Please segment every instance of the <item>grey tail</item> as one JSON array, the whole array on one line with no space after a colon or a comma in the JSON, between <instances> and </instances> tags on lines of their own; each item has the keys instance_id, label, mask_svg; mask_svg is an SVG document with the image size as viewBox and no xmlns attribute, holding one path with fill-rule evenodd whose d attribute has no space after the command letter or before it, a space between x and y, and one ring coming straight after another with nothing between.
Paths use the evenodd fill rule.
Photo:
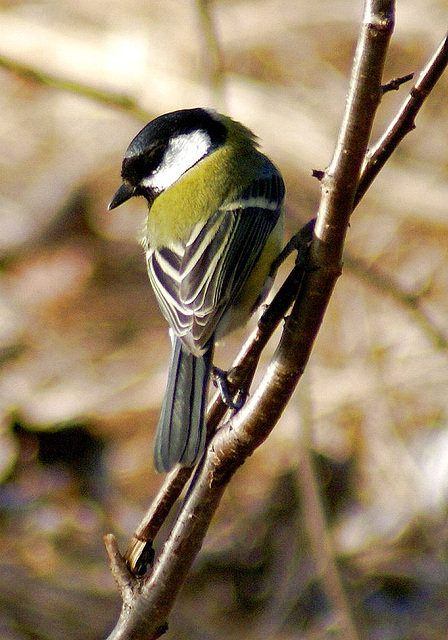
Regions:
<instances>
[{"instance_id":1,"label":"grey tail","mask_svg":"<svg viewBox=\"0 0 448 640\"><path fill-rule=\"evenodd\" d=\"M154 463L158 472L167 472L177 463L187 466L193 466L204 450L206 434L204 416L205 412L213 349L212 345L201 357L194 356L185 348L180 340L175 337L169 373L167 388L157 428L154 450Z\"/></svg>"}]
</instances>

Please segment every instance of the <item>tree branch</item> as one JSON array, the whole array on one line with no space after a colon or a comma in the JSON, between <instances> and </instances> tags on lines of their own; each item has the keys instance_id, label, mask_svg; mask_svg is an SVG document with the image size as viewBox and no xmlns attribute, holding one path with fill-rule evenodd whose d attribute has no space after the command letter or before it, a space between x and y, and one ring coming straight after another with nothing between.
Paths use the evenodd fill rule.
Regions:
<instances>
[{"instance_id":1,"label":"tree branch","mask_svg":"<svg viewBox=\"0 0 448 640\"><path fill-rule=\"evenodd\" d=\"M393 14L394 4L392 0L371 0L366 3L363 23L358 43L345 116L333 159L322 180L323 197L316 224L316 234L311 245L311 269L304 278L300 295L287 322L280 345L259 387L241 410L218 430L197 470L190 489L172 530L149 575L143 580L131 606L124 606L118 623L108 640L157 639L165 629L167 618L182 583L200 547L225 488L236 470L268 435L280 417L304 369L336 279L339 274L343 243L353 205L360 172L375 113L381 97L381 76L389 39L393 28ZM346 636L355 639L354 633Z\"/></svg>"},{"instance_id":2,"label":"tree branch","mask_svg":"<svg viewBox=\"0 0 448 640\"><path fill-rule=\"evenodd\" d=\"M409 127L409 112L415 118L423 103L448 63L448 36L446 36L431 59L420 74L414 87L394 120L395 126L391 125L372 150L366 155L354 201L356 206L384 164L398 144L413 127ZM247 384L253 376L262 351L297 295L303 275L303 267L299 265L295 267L266 311L261 318L255 330L246 343L228 375L230 388L238 389ZM180 494L191 474L191 469L177 468L166 479L158 495L135 532L125 556L132 571L138 575L145 565L145 560L141 558L141 554L146 554L148 545L151 550L153 541L170 510ZM345 260L349 268L376 287L392 296L412 312L423 329L439 348L446 348L446 338L430 321L420 308L420 296L402 294L386 274L379 277L377 273L356 263L347 256ZM208 416L209 431L214 432L227 411L218 393L210 408ZM309 241L309 236L304 236L305 243ZM321 181L326 173L322 172L320 177Z\"/></svg>"},{"instance_id":3,"label":"tree branch","mask_svg":"<svg viewBox=\"0 0 448 640\"><path fill-rule=\"evenodd\" d=\"M151 114L140 107L134 99L128 96L106 91L54 75L46 73L31 66L25 65L9 58L5 56L0 56L0 67L6 69L22 79L34 82L52 88L69 92L75 95L89 98L97 103L118 108L133 116L146 122L151 118Z\"/></svg>"},{"instance_id":4,"label":"tree branch","mask_svg":"<svg viewBox=\"0 0 448 640\"><path fill-rule=\"evenodd\" d=\"M430 289L430 283L417 292L407 292L400 288L397 283L390 275L386 274L371 266L365 264L362 260L353 257L348 254L344 254L344 264L347 268L352 273L382 293L392 298L405 308L414 318L420 328L432 342L435 348L440 349L448 349L448 338L445 332L440 328L436 324L429 316L426 312L422 304L424 297Z\"/></svg>"},{"instance_id":5,"label":"tree branch","mask_svg":"<svg viewBox=\"0 0 448 640\"><path fill-rule=\"evenodd\" d=\"M295 248L298 252L295 266L273 299L260 318L255 329L247 341L227 375L228 386L230 393L249 388L257 367L259 359L266 345L298 295L308 260L308 250L313 234L314 220L312 220L292 239L279 257L278 264ZM152 550L153 541L168 514L191 475L192 469L177 466L167 477L158 494L145 515L134 534L125 555L130 570L139 575L146 562L140 555L147 555L148 546ZM207 430L209 437L215 433L228 408L222 401L221 395L217 393L209 408L207 416Z\"/></svg>"},{"instance_id":6,"label":"tree branch","mask_svg":"<svg viewBox=\"0 0 448 640\"><path fill-rule=\"evenodd\" d=\"M396 116L386 131L374 147L370 149L365 158L354 204L356 206L393 152L404 137L415 128L415 119L424 102L447 66L448 62L448 33L447 33L432 57L422 71Z\"/></svg>"},{"instance_id":7,"label":"tree branch","mask_svg":"<svg viewBox=\"0 0 448 640\"><path fill-rule=\"evenodd\" d=\"M196 0L196 4L201 25L204 44L203 62L208 82L215 98L215 106L220 110L226 111L225 106L225 83L224 66L222 50L218 39L216 27L211 9L213 0Z\"/></svg>"}]
</instances>

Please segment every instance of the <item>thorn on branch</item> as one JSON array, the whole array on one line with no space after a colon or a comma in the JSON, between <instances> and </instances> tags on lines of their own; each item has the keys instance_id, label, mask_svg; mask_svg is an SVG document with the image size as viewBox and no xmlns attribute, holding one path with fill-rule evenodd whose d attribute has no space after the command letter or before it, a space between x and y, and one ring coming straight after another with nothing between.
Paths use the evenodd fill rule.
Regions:
<instances>
[{"instance_id":1,"label":"thorn on branch","mask_svg":"<svg viewBox=\"0 0 448 640\"><path fill-rule=\"evenodd\" d=\"M392 91L396 91L404 84L409 81L413 79L415 73L411 73L404 76L392 79L387 83L381 87L383 95L388 92Z\"/></svg>"}]
</instances>

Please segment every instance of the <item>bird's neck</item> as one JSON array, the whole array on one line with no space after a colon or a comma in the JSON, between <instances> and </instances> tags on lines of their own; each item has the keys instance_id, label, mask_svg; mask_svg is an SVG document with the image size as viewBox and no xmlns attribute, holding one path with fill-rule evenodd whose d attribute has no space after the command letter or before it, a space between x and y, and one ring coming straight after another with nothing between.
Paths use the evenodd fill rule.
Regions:
<instances>
[{"instance_id":1,"label":"bird's neck","mask_svg":"<svg viewBox=\"0 0 448 640\"><path fill-rule=\"evenodd\" d=\"M242 141L238 144L230 144L218 149L203 159L190 169L176 182L172 186L157 197L149 210L147 225L147 243L154 248L168 246L173 242L186 243L194 227L206 220L224 204L236 197L251 181L263 163L264 156L258 152L251 141Z\"/></svg>"}]
</instances>

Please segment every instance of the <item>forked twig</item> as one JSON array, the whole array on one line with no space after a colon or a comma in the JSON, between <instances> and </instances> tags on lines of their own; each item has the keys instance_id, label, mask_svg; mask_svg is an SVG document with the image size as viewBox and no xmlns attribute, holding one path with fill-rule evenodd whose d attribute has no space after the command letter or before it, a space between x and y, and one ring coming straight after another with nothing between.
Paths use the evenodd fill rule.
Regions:
<instances>
[{"instance_id":1,"label":"forked twig","mask_svg":"<svg viewBox=\"0 0 448 640\"><path fill-rule=\"evenodd\" d=\"M435 54L424 68L405 102L391 125L372 151L367 154L362 169L361 176L354 199L354 207L358 203L378 173L379 162L382 167L402 138L414 128L408 122L413 122L425 99L447 65L448 48L446 36ZM246 343L229 373L229 383L237 389L253 376L260 354L297 294L304 270L296 267L285 282L271 304L261 318L255 330ZM178 468L168 476L157 497L136 532L125 557L133 570L138 572L143 565L138 554L148 545L152 548L152 542L168 512L174 503L191 474L191 470ZM217 395L209 410L208 419L210 431L214 432L228 409Z\"/></svg>"},{"instance_id":2,"label":"forked twig","mask_svg":"<svg viewBox=\"0 0 448 640\"><path fill-rule=\"evenodd\" d=\"M378 142L367 153L364 162L354 204L356 206L393 152L405 136L415 128L415 119L424 102L446 68L448 63L448 31L434 54L420 73L409 94L394 119Z\"/></svg>"},{"instance_id":3,"label":"forked twig","mask_svg":"<svg viewBox=\"0 0 448 640\"><path fill-rule=\"evenodd\" d=\"M333 160L323 179L323 201L316 224L316 234L311 245L311 270L307 271L300 287L301 293L286 324L281 343L259 387L241 410L218 430L196 472L193 486L181 508L168 539L147 576L136 580L135 598L130 606L126 603L110 640L158 638L165 628L166 620L182 583L200 547L223 492L234 472L268 435L280 416L301 376L339 271L345 230L351 213L360 172L375 112L381 97L381 76L389 39L393 28L393 0L372 0L367 2L355 60L346 114ZM356 640L356 631L350 621L344 621L345 638Z\"/></svg>"}]
</instances>

